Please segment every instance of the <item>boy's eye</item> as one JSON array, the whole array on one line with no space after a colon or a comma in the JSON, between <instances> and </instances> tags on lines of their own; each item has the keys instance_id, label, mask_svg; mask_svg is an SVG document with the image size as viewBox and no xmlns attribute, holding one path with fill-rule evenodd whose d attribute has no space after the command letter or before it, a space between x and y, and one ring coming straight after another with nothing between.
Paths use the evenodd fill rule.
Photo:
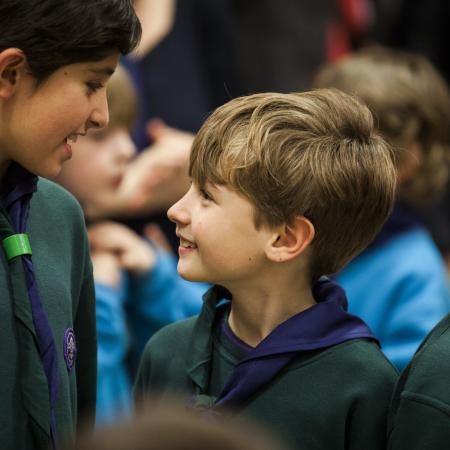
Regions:
<instances>
[{"instance_id":1,"label":"boy's eye","mask_svg":"<svg viewBox=\"0 0 450 450\"><path fill-rule=\"evenodd\" d=\"M201 196L204 200L212 200L212 199L208 192L203 188L202 188L198 190L200 191L199 192Z\"/></svg>"},{"instance_id":2,"label":"boy's eye","mask_svg":"<svg viewBox=\"0 0 450 450\"><path fill-rule=\"evenodd\" d=\"M104 87L104 86L102 83L98 82L87 82L86 85L88 89L88 94L92 94L96 92L98 90Z\"/></svg>"}]
</instances>

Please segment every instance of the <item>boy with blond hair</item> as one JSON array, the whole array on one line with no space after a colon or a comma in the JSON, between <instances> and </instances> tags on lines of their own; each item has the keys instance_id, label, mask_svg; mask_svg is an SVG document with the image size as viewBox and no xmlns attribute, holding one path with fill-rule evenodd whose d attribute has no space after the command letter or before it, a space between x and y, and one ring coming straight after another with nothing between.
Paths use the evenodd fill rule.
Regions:
<instances>
[{"instance_id":1,"label":"boy with blond hair","mask_svg":"<svg viewBox=\"0 0 450 450\"><path fill-rule=\"evenodd\" d=\"M395 207L392 214L371 246L348 265L336 278L347 292L350 311L364 319L380 342L385 354L400 371L406 366L424 337L450 310L450 294L444 262L425 225L421 210L430 205L443 193L449 177L450 95L444 80L423 56L377 47L362 50L322 69L316 77L315 86L325 88L333 87L357 96L364 101L375 116L378 129L394 148L398 187ZM376 290L367 290L370 284L378 286Z\"/></svg>"},{"instance_id":2,"label":"boy with blond hair","mask_svg":"<svg viewBox=\"0 0 450 450\"><path fill-rule=\"evenodd\" d=\"M297 449L383 449L385 444L385 415L396 375L395 370L381 353L370 331L363 321L347 313L345 293L338 285L320 276L337 271L368 245L390 212L395 191L395 174L390 148L375 132L370 111L352 97L331 89L299 94L259 94L235 99L217 109L205 122L194 141L190 159L191 188L167 213L175 223L180 240L178 270L184 278L193 281L206 281L216 284L205 294L203 308L199 316L161 329L149 342L144 353L136 384L136 395L143 400L153 391L183 394L194 408L234 411L235 417L251 415Z\"/></svg>"}]
</instances>

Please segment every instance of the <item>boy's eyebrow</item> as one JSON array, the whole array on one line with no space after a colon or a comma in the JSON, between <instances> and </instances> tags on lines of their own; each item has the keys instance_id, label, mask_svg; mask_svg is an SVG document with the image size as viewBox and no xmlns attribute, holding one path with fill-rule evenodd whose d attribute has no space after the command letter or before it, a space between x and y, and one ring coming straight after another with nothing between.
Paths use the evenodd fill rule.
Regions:
<instances>
[{"instance_id":1,"label":"boy's eyebrow","mask_svg":"<svg viewBox=\"0 0 450 450\"><path fill-rule=\"evenodd\" d=\"M115 69L110 67L102 67L104 68L93 69L95 68L90 68L89 71L96 74L104 75L109 77L113 75L115 71Z\"/></svg>"}]
</instances>

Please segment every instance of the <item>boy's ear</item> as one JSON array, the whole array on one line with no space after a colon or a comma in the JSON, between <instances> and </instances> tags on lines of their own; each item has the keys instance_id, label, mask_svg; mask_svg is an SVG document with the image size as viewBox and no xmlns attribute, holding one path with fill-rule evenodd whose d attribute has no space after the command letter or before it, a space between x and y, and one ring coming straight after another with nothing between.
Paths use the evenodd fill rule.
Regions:
<instances>
[{"instance_id":1,"label":"boy's ear","mask_svg":"<svg viewBox=\"0 0 450 450\"><path fill-rule=\"evenodd\" d=\"M25 54L20 49L14 48L9 48L0 52L0 99L7 99L13 95L17 87L17 85L27 65Z\"/></svg>"},{"instance_id":2,"label":"boy's ear","mask_svg":"<svg viewBox=\"0 0 450 450\"><path fill-rule=\"evenodd\" d=\"M315 232L313 224L306 218L302 216L299 216L294 219L293 223L289 225L285 224L278 228L276 232L266 246L265 252L268 259L277 262L284 262L292 260L305 251L314 238Z\"/></svg>"}]
</instances>

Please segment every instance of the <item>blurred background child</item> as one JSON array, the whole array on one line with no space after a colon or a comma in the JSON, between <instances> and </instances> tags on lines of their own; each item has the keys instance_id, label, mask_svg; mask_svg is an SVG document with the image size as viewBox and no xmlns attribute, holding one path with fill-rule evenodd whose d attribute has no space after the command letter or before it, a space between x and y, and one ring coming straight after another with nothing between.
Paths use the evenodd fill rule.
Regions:
<instances>
[{"instance_id":1,"label":"blurred background child","mask_svg":"<svg viewBox=\"0 0 450 450\"><path fill-rule=\"evenodd\" d=\"M396 153L398 190L396 207L391 217L370 247L336 276L347 292L351 311L364 319L381 342L384 352L400 370L406 365L425 336L431 329L450 309L450 300L447 277L441 256L425 226L421 210L435 201L443 192L448 181L450 153L449 148L450 95L444 80L424 57L415 54L375 47L359 51L335 64L324 67L318 74L314 83L316 87L334 87L358 96L365 101L375 116L380 130L393 146Z\"/></svg>"},{"instance_id":2,"label":"blurred background child","mask_svg":"<svg viewBox=\"0 0 450 450\"><path fill-rule=\"evenodd\" d=\"M73 156L56 181L73 193L82 205L87 222L94 272L98 339L97 424L111 423L129 415L131 411L131 399L130 386L133 375L133 361L137 361L148 338L163 325L198 313L205 287L201 284L187 283L178 276L174 256L153 243L144 239L123 224L106 220L110 214L119 213L126 202L120 190L128 171L133 171L134 186L138 186L146 174L141 170L142 179L136 175L135 162L131 163L135 150L129 131L135 117L136 97L131 82L124 69L119 65L108 87L108 99L110 107L110 123L107 128L79 138L73 145ZM140 156L155 161L153 155L149 158L150 152L159 150L150 148ZM150 228L148 234L158 239L158 229ZM136 190L127 189L127 198L131 198ZM150 162L147 167L147 176L151 177Z\"/></svg>"}]
</instances>

